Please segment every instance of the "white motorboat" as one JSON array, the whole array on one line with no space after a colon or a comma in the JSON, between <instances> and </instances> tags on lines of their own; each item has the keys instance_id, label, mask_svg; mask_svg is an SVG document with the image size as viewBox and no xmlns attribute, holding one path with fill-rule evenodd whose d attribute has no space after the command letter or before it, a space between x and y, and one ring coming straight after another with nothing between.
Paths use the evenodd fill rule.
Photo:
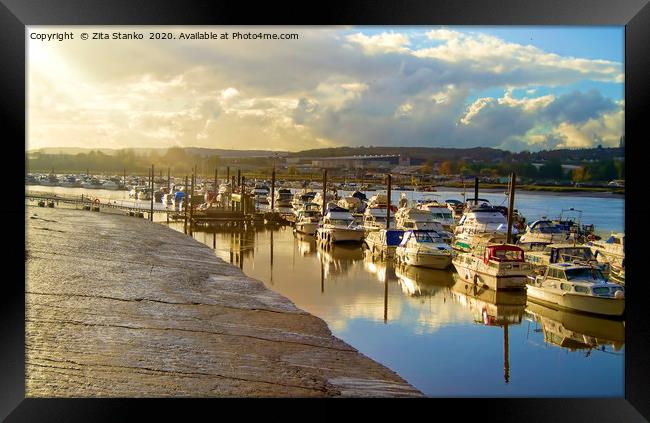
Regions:
<instances>
[{"instance_id":1,"label":"white motorboat","mask_svg":"<svg viewBox=\"0 0 650 423\"><path fill-rule=\"evenodd\" d=\"M364 240L369 250L373 256L377 256L385 258L389 258L394 256L396 248L398 247L402 240L404 233L404 231L400 229L380 229L378 230L367 233Z\"/></svg>"},{"instance_id":2,"label":"white motorboat","mask_svg":"<svg viewBox=\"0 0 650 423\"><path fill-rule=\"evenodd\" d=\"M106 180L101 184L101 188L103 189L112 190L117 190L121 187L117 183L111 180Z\"/></svg>"},{"instance_id":3,"label":"white motorboat","mask_svg":"<svg viewBox=\"0 0 650 423\"><path fill-rule=\"evenodd\" d=\"M518 246L511 244L506 244L504 237L488 233L477 235L467 245L467 249L460 249L459 253L452 261L461 279L472 282L478 285L483 285L493 290L510 289L524 289L527 277L532 272L532 265L525 262L524 251ZM456 246L459 241L455 241Z\"/></svg>"},{"instance_id":4,"label":"white motorboat","mask_svg":"<svg viewBox=\"0 0 650 423\"><path fill-rule=\"evenodd\" d=\"M320 206L314 203L305 203L301 209L297 210L296 215L295 227L296 231L302 233L310 235L314 235L318 227L320 219L322 216Z\"/></svg>"},{"instance_id":5,"label":"white motorboat","mask_svg":"<svg viewBox=\"0 0 650 423\"><path fill-rule=\"evenodd\" d=\"M399 229L410 230L431 230L435 231L441 235L444 242L451 243L452 235L451 233L447 231L441 223L433 217L432 213L424 209L409 207L404 207L397 210L395 214L395 227Z\"/></svg>"},{"instance_id":6,"label":"white motorboat","mask_svg":"<svg viewBox=\"0 0 650 423\"><path fill-rule=\"evenodd\" d=\"M624 241L625 237L625 233L613 233L604 241L592 241L587 243L593 251L594 255L599 262L608 264L610 269L610 278L615 281L625 284L625 246Z\"/></svg>"},{"instance_id":7,"label":"white motorboat","mask_svg":"<svg viewBox=\"0 0 650 423\"><path fill-rule=\"evenodd\" d=\"M255 200L258 204L268 204L268 201L269 189L266 185L262 184L256 184L252 192L253 195Z\"/></svg>"},{"instance_id":8,"label":"white motorboat","mask_svg":"<svg viewBox=\"0 0 650 423\"><path fill-rule=\"evenodd\" d=\"M529 300L568 309L597 314L612 316L622 316L625 308L625 299L624 286L608 281L599 269L588 265L564 263L556 263L548 266L545 274L529 278L527 285L527 295Z\"/></svg>"},{"instance_id":9,"label":"white motorboat","mask_svg":"<svg viewBox=\"0 0 650 423\"><path fill-rule=\"evenodd\" d=\"M435 231L429 230L406 230L400 243L395 252L395 256L398 262L408 265L424 267L435 269L445 269L451 264L454 253L453 249L445 242L440 234Z\"/></svg>"},{"instance_id":10,"label":"white motorboat","mask_svg":"<svg viewBox=\"0 0 650 423\"><path fill-rule=\"evenodd\" d=\"M547 245L557 243L573 243L577 241L575 232L571 231L570 226L566 222L543 219L535 221L526 226L526 230L517 243L518 245L526 250L537 250L542 249Z\"/></svg>"},{"instance_id":11,"label":"white motorboat","mask_svg":"<svg viewBox=\"0 0 650 423\"><path fill-rule=\"evenodd\" d=\"M454 238L457 240L468 240L476 235L486 233L500 233L504 234L507 233L507 218L498 208L490 206L486 199L478 205L472 205L469 201L465 209L464 213L454 231ZM515 227L512 227L512 234L518 233Z\"/></svg>"},{"instance_id":12,"label":"white motorboat","mask_svg":"<svg viewBox=\"0 0 650 423\"><path fill-rule=\"evenodd\" d=\"M302 209L304 204L310 203L314 203L313 200L317 193L313 191L302 190L302 191L295 193L292 200L292 205L295 210Z\"/></svg>"},{"instance_id":13,"label":"white motorboat","mask_svg":"<svg viewBox=\"0 0 650 423\"><path fill-rule=\"evenodd\" d=\"M366 231L376 231L382 229L386 229L387 207L367 207L363 215L363 226ZM394 218L391 214L390 219L389 226L395 227Z\"/></svg>"},{"instance_id":14,"label":"white motorboat","mask_svg":"<svg viewBox=\"0 0 650 423\"><path fill-rule=\"evenodd\" d=\"M356 224L352 215L348 210L336 207L330 207L322 220L317 230L317 238L319 242L328 244L342 242L362 242L364 234L364 229Z\"/></svg>"},{"instance_id":15,"label":"white motorboat","mask_svg":"<svg viewBox=\"0 0 650 423\"><path fill-rule=\"evenodd\" d=\"M532 265L536 273L540 274L544 273L548 265L556 263L576 263L585 264L598 267L606 276L609 272L609 266L605 263L598 263L596 258L589 246L576 244L550 244L540 251L526 251L525 256L525 260Z\"/></svg>"},{"instance_id":16,"label":"white motorboat","mask_svg":"<svg viewBox=\"0 0 650 423\"><path fill-rule=\"evenodd\" d=\"M454 219L452 211L448 208L446 204L440 203L435 200L431 200L424 202L417 205L417 209L424 210L430 212L434 221L438 222L442 225L444 229L448 231L452 231L456 223Z\"/></svg>"},{"instance_id":17,"label":"white motorboat","mask_svg":"<svg viewBox=\"0 0 650 423\"><path fill-rule=\"evenodd\" d=\"M292 207L293 194L291 193L290 189L285 188L281 188L275 191L275 198L273 202L274 207L278 208L279 207L285 208ZM268 199L269 204L271 204L272 198L271 200L270 195Z\"/></svg>"}]
</instances>

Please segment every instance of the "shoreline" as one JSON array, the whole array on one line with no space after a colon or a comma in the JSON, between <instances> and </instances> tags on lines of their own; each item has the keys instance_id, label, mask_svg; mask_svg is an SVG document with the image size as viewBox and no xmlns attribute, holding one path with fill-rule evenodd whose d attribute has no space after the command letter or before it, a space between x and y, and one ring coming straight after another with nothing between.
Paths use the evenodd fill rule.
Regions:
<instances>
[{"instance_id":1,"label":"shoreline","mask_svg":"<svg viewBox=\"0 0 650 423\"><path fill-rule=\"evenodd\" d=\"M625 199L625 194L613 193L614 192L582 191L562 191L540 190L532 190L516 189L515 196L520 193L527 194L536 194L550 196L577 197L609 198L618 199ZM503 194L507 188L481 188L479 184L479 196L481 192ZM463 192L463 188L441 186L436 187L437 191ZM469 195L473 195L473 186L465 189L465 192Z\"/></svg>"},{"instance_id":2,"label":"shoreline","mask_svg":"<svg viewBox=\"0 0 650 423\"><path fill-rule=\"evenodd\" d=\"M27 206L26 210L27 230L26 255L26 323L25 380L27 397L399 397L419 397L423 394L390 369L364 355L332 334L325 321L296 307L289 299L266 287L261 281L248 277L237 267L217 257L209 247L186 235L164 225L123 215L62 208L51 209Z\"/></svg>"}]
</instances>

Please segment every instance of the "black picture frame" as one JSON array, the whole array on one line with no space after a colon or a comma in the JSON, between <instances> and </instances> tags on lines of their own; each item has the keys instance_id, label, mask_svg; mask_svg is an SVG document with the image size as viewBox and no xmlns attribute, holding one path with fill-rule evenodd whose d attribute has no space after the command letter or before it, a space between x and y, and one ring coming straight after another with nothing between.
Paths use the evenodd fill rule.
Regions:
<instances>
[{"instance_id":1,"label":"black picture frame","mask_svg":"<svg viewBox=\"0 0 650 423\"><path fill-rule=\"evenodd\" d=\"M25 158L20 141L25 139L25 27L31 25L160 25L175 24L228 25L261 24L298 25L625 25L625 86L626 178L625 229L628 247L626 253L628 280L632 279L632 285L627 286L625 377L625 398L525 399L427 399L406 404L373 401L357 408L368 413L394 407L415 407L442 419L441 408L458 414L459 418L478 418L482 420L530 422L545 421L633 422L650 420L650 361L646 358L650 348L648 316L643 300L648 289L642 277L643 247L646 230L642 219L649 215L644 206L644 127L649 121L650 57L647 46L650 39L650 7L647 0L571 0L441 1L413 0L408 2L368 0L355 2L340 0L314 5L304 2L181 1L77 0L0 0L0 126L5 137L5 163L13 163L12 182L4 190L8 199L0 209L10 230L10 239L5 244L5 266L10 272L0 295L0 332L2 341L0 367L0 418L9 421L120 421L134 416L133 410L146 409L149 418L159 415L169 416L180 412L187 421L195 411L208 411L215 417L226 408L270 413L275 409L268 401L262 407L251 407L238 401L93 399L25 399L24 266L20 267L20 243L25 243L24 227L14 222L24 222L25 212L20 190ZM308 407L321 407L319 415L337 417L332 411L336 404L351 405L347 400L325 405L308 403ZM306 404L302 401L280 403L278 409L289 415L294 404Z\"/></svg>"}]
</instances>

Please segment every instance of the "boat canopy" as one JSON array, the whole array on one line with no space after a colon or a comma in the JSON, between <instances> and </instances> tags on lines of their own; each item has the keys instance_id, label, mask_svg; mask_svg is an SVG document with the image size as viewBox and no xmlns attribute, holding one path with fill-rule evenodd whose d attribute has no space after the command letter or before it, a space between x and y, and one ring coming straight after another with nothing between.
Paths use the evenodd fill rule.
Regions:
<instances>
[{"instance_id":1,"label":"boat canopy","mask_svg":"<svg viewBox=\"0 0 650 423\"><path fill-rule=\"evenodd\" d=\"M398 246L401 242L403 238L404 234L403 230L394 229L390 229L386 231L386 244L389 246Z\"/></svg>"},{"instance_id":2,"label":"boat canopy","mask_svg":"<svg viewBox=\"0 0 650 423\"><path fill-rule=\"evenodd\" d=\"M512 245L493 245L485 248L484 261L487 265L488 260L493 260L501 262L524 262L524 251L519 247Z\"/></svg>"}]
</instances>

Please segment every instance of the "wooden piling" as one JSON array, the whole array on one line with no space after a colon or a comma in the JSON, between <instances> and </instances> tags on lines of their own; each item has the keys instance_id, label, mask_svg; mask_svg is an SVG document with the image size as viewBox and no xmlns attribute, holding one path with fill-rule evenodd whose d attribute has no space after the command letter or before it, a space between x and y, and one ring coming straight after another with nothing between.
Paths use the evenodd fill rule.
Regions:
<instances>
[{"instance_id":1,"label":"wooden piling","mask_svg":"<svg viewBox=\"0 0 650 423\"><path fill-rule=\"evenodd\" d=\"M216 201L216 197L218 192L218 178L217 180L218 174L218 169L215 165L214 174L214 178L213 197L213 201Z\"/></svg>"},{"instance_id":2,"label":"wooden piling","mask_svg":"<svg viewBox=\"0 0 650 423\"><path fill-rule=\"evenodd\" d=\"M153 221L154 197L154 166L152 163L151 168L151 191L150 212L150 221L154 222Z\"/></svg>"},{"instance_id":3,"label":"wooden piling","mask_svg":"<svg viewBox=\"0 0 650 423\"><path fill-rule=\"evenodd\" d=\"M188 192L188 178L189 177L185 176L183 204L184 208L184 233L187 234L187 212Z\"/></svg>"},{"instance_id":4,"label":"wooden piling","mask_svg":"<svg viewBox=\"0 0 650 423\"><path fill-rule=\"evenodd\" d=\"M391 174L387 174L387 205L386 220L387 218L386 225L386 229L390 229L391 200L392 182L392 178Z\"/></svg>"},{"instance_id":5,"label":"wooden piling","mask_svg":"<svg viewBox=\"0 0 650 423\"><path fill-rule=\"evenodd\" d=\"M322 215L325 216L326 210L326 206L327 200L326 202L327 184L327 169L323 169L323 188L322 211Z\"/></svg>"},{"instance_id":6,"label":"wooden piling","mask_svg":"<svg viewBox=\"0 0 650 423\"><path fill-rule=\"evenodd\" d=\"M274 210L275 193L275 189L276 173L275 168L274 166L272 171L271 190L271 212L275 211Z\"/></svg>"},{"instance_id":7,"label":"wooden piling","mask_svg":"<svg viewBox=\"0 0 650 423\"><path fill-rule=\"evenodd\" d=\"M191 177L190 188L189 207L189 234L192 235L193 233L193 206L194 188L196 179L196 175L193 173Z\"/></svg>"},{"instance_id":8,"label":"wooden piling","mask_svg":"<svg viewBox=\"0 0 650 423\"><path fill-rule=\"evenodd\" d=\"M475 177L474 191L475 205L479 204L478 203L479 184L479 178L477 177Z\"/></svg>"},{"instance_id":9,"label":"wooden piling","mask_svg":"<svg viewBox=\"0 0 650 423\"><path fill-rule=\"evenodd\" d=\"M242 213L245 215L246 213L246 209L245 188L245 177L243 176L241 177L240 196L240 200Z\"/></svg>"},{"instance_id":10,"label":"wooden piling","mask_svg":"<svg viewBox=\"0 0 650 423\"><path fill-rule=\"evenodd\" d=\"M516 174L512 171L511 176L509 195L509 202L507 224L507 235L506 242L511 244L512 240L512 235L513 215L514 199L514 195L516 179Z\"/></svg>"}]
</instances>

